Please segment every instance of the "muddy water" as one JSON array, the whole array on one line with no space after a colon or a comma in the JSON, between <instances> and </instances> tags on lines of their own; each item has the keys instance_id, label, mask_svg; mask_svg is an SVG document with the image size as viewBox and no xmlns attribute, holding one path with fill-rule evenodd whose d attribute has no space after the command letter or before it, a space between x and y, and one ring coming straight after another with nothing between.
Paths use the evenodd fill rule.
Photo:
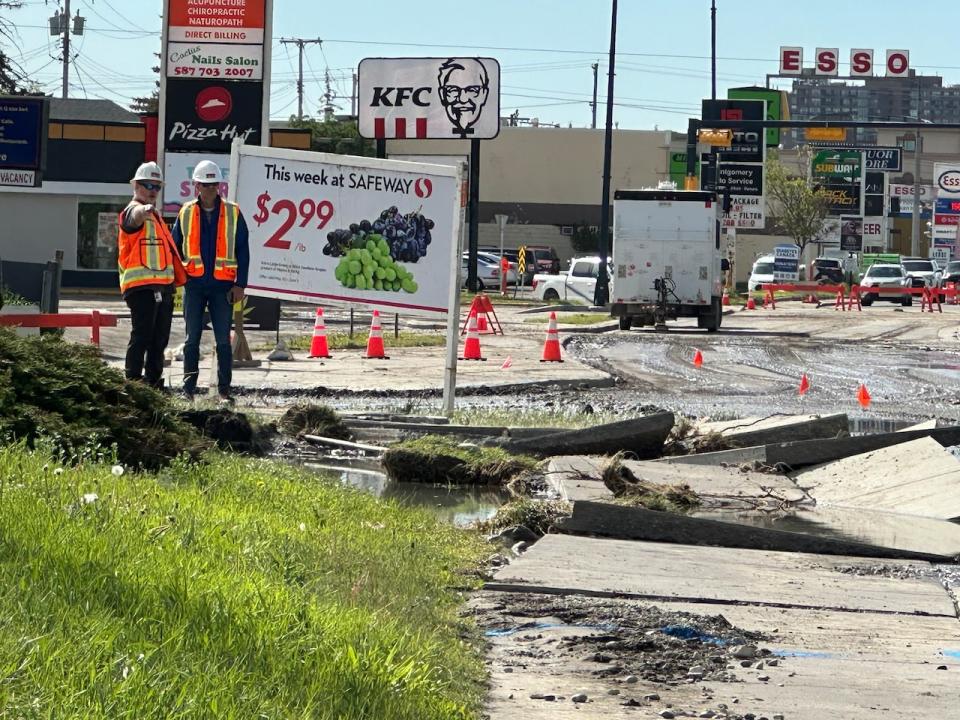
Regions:
<instances>
[{"instance_id":1,"label":"muddy water","mask_svg":"<svg viewBox=\"0 0 960 720\"><path fill-rule=\"evenodd\" d=\"M338 478L343 485L358 488L385 499L393 499L406 506L425 508L442 521L461 527L491 518L506 500L508 495L495 489L424 485L415 483L396 483L387 478L377 462L368 460L336 458L304 461L301 465L307 469Z\"/></svg>"},{"instance_id":2,"label":"muddy water","mask_svg":"<svg viewBox=\"0 0 960 720\"><path fill-rule=\"evenodd\" d=\"M830 342L796 338L719 335L714 336L623 334L615 336L574 338L567 350L580 360L613 373L622 378L633 401L652 403L700 416L720 413L743 416L766 415L778 412L799 413L846 412L856 418L923 419L933 417L960 420L960 353L933 348L902 348L877 343ZM864 411L856 401L857 386L863 381L873 398L870 407ZM799 397L798 386L803 372L810 378L811 390L805 397ZM705 361L700 370L691 364L695 349L700 348Z\"/></svg>"}]
</instances>

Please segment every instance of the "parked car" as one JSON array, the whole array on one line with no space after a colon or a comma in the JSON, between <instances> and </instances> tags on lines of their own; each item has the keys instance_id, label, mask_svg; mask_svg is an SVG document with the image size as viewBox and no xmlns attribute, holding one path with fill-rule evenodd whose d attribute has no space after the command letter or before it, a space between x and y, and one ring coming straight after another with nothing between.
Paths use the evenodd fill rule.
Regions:
<instances>
[{"instance_id":1,"label":"parked car","mask_svg":"<svg viewBox=\"0 0 960 720\"><path fill-rule=\"evenodd\" d=\"M558 274L560 271L560 261L553 247L544 245L526 245L528 255L527 262L527 266L531 265L530 260L530 254L532 253L535 268L538 273Z\"/></svg>"},{"instance_id":2,"label":"parked car","mask_svg":"<svg viewBox=\"0 0 960 720\"><path fill-rule=\"evenodd\" d=\"M878 264L869 265L860 281L861 291L861 304L868 307L876 300L885 300L895 302L899 302L904 306L912 306L912 294L883 294L866 292L862 288L907 288L911 286L911 279L901 265L885 264Z\"/></svg>"},{"instance_id":3,"label":"parked car","mask_svg":"<svg viewBox=\"0 0 960 720\"><path fill-rule=\"evenodd\" d=\"M483 252L478 252L478 259L488 263L492 263L500 266L501 258L498 251L498 253ZM507 273L507 285L517 285L518 276L516 270L516 261L511 261L508 256L509 269ZM506 257L506 252L503 256Z\"/></svg>"},{"instance_id":4,"label":"parked car","mask_svg":"<svg viewBox=\"0 0 960 720\"><path fill-rule=\"evenodd\" d=\"M477 270L478 285L477 290L482 291L486 289L496 289L500 287L500 269L499 262L493 263L483 260L478 257ZM461 260L461 288L467 288L468 264L469 257L467 253L463 253Z\"/></svg>"},{"instance_id":5,"label":"parked car","mask_svg":"<svg viewBox=\"0 0 960 720\"><path fill-rule=\"evenodd\" d=\"M534 276L532 283L534 297L545 302L554 302L558 301L582 303L592 305L594 301L596 285L599 272L599 257L579 257L572 260L570 270L558 274L540 273ZM608 264L608 277L612 277L612 267Z\"/></svg>"},{"instance_id":6,"label":"parked car","mask_svg":"<svg viewBox=\"0 0 960 720\"><path fill-rule=\"evenodd\" d=\"M765 255L760 257L755 261L750 275L748 281L748 292L754 292L761 289L761 284L774 283L774 256L770 255Z\"/></svg>"},{"instance_id":7,"label":"parked car","mask_svg":"<svg viewBox=\"0 0 960 720\"><path fill-rule=\"evenodd\" d=\"M941 278L941 272L932 260L928 259L914 258L905 258L901 261L901 265L910 278L913 287L925 287L937 288L940 286Z\"/></svg>"},{"instance_id":8,"label":"parked car","mask_svg":"<svg viewBox=\"0 0 960 720\"><path fill-rule=\"evenodd\" d=\"M839 259L826 257L819 257L814 260L812 270L811 280L821 282L840 283L844 282L844 274L842 262Z\"/></svg>"},{"instance_id":9,"label":"parked car","mask_svg":"<svg viewBox=\"0 0 960 720\"><path fill-rule=\"evenodd\" d=\"M941 284L952 283L960 284L960 261L949 261L946 265L942 272L941 279Z\"/></svg>"}]
</instances>

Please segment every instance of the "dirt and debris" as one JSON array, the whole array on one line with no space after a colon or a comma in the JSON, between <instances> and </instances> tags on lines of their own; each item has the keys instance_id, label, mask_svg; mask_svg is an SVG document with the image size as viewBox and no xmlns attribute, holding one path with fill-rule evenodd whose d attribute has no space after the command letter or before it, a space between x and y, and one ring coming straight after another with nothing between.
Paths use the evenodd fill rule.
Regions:
<instances>
[{"instance_id":1,"label":"dirt and debris","mask_svg":"<svg viewBox=\"0 0 960 720\"><path fill-rule=\"evenodd\" d=\"M247 416L226 408L216 409L190 409L179 412L179 416L202 433L204 437L214 441L220 449L235 452L262 456L271 450L271 440L276 434L276 427L269 425L256 427L251 424Z\"/></svg>"},{"instance_id":2,"label":"dirt and debris","mask_svg":"<svg viewBox=\"0 0 960 720\"><path fill-rule=\"evenodd\" d=\"M653 483L637 477L623 461L629 457L628 453L619 452L610 457L601 468L601 479L617 500L649 509L677 513L687 513L702 504L697 494L686 484L671 485Z\"/></svg>"},{"instance_id":3,"label":"dirt and debris","mask_svg":"<svg viewBox=\"0 0 960 720\"><path fill-rule=\"evenodd\" d=\"M393 481L435 484L455 484L500 486L509 483L511 479L523 472L533 470L537 465L537 461L531 457L509 453L499 448L482 447L468 443L459 443L446 437L428 435L416 439L404 441L393 446L383 455L382 464L389 478Z\"/></svg>"},{"instance_id":4,"label":"dirt and debris","mask_svg":"<svg viewBox=\"0 0 960 720\"><path fill-rule=\"evenodd\" d=\"M285 433L295 437L301 437L306 434L342 440L352 440L350 431L338 413L328 406L309 403L297 403L290 407L281 417L278 424Z\"/></svg>"},{"instance_id":5,"label":"dirt and debris","mask_svg":"<svg viewBox=\"0 0 960 720\"><path fill-rule=\"evenodd\" d=\"M685 612L668 612L648 603L570 595L564 596L519 593L502 599L503 604L475 607L475 619L489 637L512 635L517 643L517 663L524 665L545 653L563 657L575 656L596 667L590 671L594 677L608 678L617 684L632 684L638 678L666 685L676 685L693 681L738 682L737 671L746 656L744 648L750 649L751 668L773 654L757 644L773 639L769 635L738 629L721 615L702 615ZM544 640L544 629L565 627L567 631L561 638Z\"/></svg>"}]
</instances>

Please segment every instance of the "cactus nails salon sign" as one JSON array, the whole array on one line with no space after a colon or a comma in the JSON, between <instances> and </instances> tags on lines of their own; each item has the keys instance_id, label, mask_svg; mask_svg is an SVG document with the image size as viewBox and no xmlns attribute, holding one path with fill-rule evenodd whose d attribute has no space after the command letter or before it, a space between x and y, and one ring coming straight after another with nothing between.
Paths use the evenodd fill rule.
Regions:
<instances>
[{"instance_id":1,"label":"cactus nails salon sign","mask_svg":"<svg viewBox=\"0 0 960 720\"><path fill-rule=\"evenodd\" d=\"M167 47L166 66L167 77L186 77L253 80L260 80L263 76L263 45L222 44L218 43L182 43L170 42Z\"/></svg>"}]
</instances>

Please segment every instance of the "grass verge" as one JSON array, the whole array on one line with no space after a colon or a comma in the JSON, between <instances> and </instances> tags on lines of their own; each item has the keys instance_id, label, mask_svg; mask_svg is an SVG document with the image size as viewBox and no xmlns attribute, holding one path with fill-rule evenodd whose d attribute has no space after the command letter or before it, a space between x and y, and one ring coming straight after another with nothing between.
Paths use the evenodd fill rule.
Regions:
<instances>
[{"instance_id":1,"label":"grass verge","mask_svg":"<svg viewBox=\"0 0 960 720\"><path fill-rule=\"evenodd\" d=\"M413 482L433 484L457 484L504 485L518 473L536 468L538 460L527 456L510 454L499 448L469 445L465 446L446 437L429 435L417 439L405 441L392 446L383 456L382 463L389 477L398 482Z\"/></svg>"},{"instance_id":2,"label":"grass verge","mask_svg":"<svg viewBox=\"0 0 960 720\"><path fill-rule=\"evenodd\" d=\"M276 463L215 455L206 466L179 461L157 474L120 473L104 463L52 468L45 454L16 445L0 449L0 672L0 717L164 718L382 718L418 720L476 717L483 691L483 661L457 616L458 594L450 588L468 584L459 570L474 567L487 551L476 535L441 526L425 512L402 508Z\"/></svg>"},{"instance_id":3,"label":"grass verge","mask_svg":"<svg viewBox=\"0 0 960 720\"><path fill-rule=\"evenodd\" d=\"M594 313L576 313L568 314L564 313L557 316L557 320L558 324L573 325L590 325L610 321L612 317L608 314ZM524 323L531 324L544 324L549 320L549 316L540 317L525 318Z\"/></svg>"}]
</instances>

